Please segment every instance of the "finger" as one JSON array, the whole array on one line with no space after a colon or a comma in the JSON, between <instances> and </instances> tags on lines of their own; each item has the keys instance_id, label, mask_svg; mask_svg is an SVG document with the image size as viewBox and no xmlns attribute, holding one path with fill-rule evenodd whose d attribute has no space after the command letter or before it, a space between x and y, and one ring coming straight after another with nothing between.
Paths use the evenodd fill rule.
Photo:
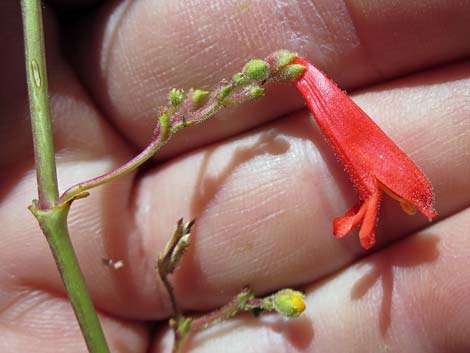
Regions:
<instances>
[{"instance_id":1,"label":"finger","mask_svg":"<svg viewBox=\"0 0 470 353\"><path fill-rule=\"evenodd\" d=\"M0 222L3 234L0 255L2 262L0 273L0 352L30 351L39 352L86 351L81 334L65 297L62 285L50 251L36 221L26 207L37 194L28 110L28 103L24 71L20 5L15 0L0 3L0 28L5 35L0 44L3 54L0 58L3 79L0 85L0 110L5 119L0 119L2 146L0 153ZM62 58L57 46L55 19L46 7L44 13L49 69L49 93L54 124L54 133L60 187L95 176L121 164L130 157L128 147L120 141L108 124L103 121L78 83L72 71ZM141 352L145 351L147 336L144 326L115 318L110 315L103 315L104 326L114 351L124 352L129 345ZM90 224L101 215L101 204L87 205L91 217L80 221ZM93 237L87 235L88 245L102 256L102 248L99 233ZM128 195L132 177L122 179L122 185L107 190ZM123 198L115 206L127 207L127 199ZM102 200L101 193L97 192L95 201ZM77 222L72 213L71 223Z\"/></svg>"},{"instance_id":2,"label":"finger","mask_svg":"<svg viewBox=\"0 0 470 353\"><path fill-rule=\"evenodd\" d=\"M93 7L93 6L97 6L104 2L104 0L50 0L46 2L54 7L59 8L60 12L75 11L84 9L87 10Z\"/></svg>"},{"instance_id":3,"label":"finger","mask_svg":"<svg viewBox=\"0 0 470 353\"><path fill-rule=\"evenodd\" d=\"M46 6L44 14L45 40L47 44L48 75L50 96L50 101L55 132L55 142L56 151L66 149L66 153L61 154L63 159L68 155L72 155L79 149L83 149L83 158L90 157L90 153L96 152L96 158L103 158L113 150L117 155L116 160L128 158L130 152L127 146L121 143L108 124L104 123L90 100L78 82L73 71L66 63L58 47L58 40L56 20L51 11ZM0 30L4 35L4 39L0 43L0 50L4 53L0 57L0 68L3 79L0 83L0 113L3 117L0 121L0 133L2 137L2 149L0 149L0 174L7 185L10 178L16 183L19 178L12 177L11 170L32 168L33 149L30 118L29 113L24 58L21 17L21 10L19 2L11 0L0 3Z\"/></svg>"},{"instance_id":4,"label":"finger","mask_svg":"<svg viewBox=\"0 0 470 353\"><path fill-rule=\"evenodd\" d=\"M4 300L0 312L0 327L1 331L0 350L5 353L22 352L53 353L70 352L83 353L88 352L87 348L69 301L63 297L59 297L41 290L32 290L28 288L22 288L13 296L9 296L7 305ZM101 313L99 317L111 352L122 353L131 352L142 353L147 352L149 339L148 329L141 323L134 323ZM5 287L2 286L2 300L6 295Z\"/></svg>"},{"instance_id":5,"label":"finger","mask_svg":"<svg viewBox=\"0 0 470 353\"><path fill-rule=\"evenodd\" d=\"M332 220L342 214L357 202L357 197L347 177L322 138L308 114L300 113L226 143L206 148L174 161L155 172L148 173L139 184L136 199L136 219L146 247L150 249L161 248L176 219L182 216L189 218L197 217L194 244L176 277L177 293L181 302L189 308L206 309L224 303L243 286L249 285L259 292L274 290L280 285L295 285L321 278L363 255L356 236L352 234L340 241L332 236ZM457 211L469 204L470 186L466 177L470 170L468 159L462 151L468 150L468 93L470 81L466 77L468 64L443 70L437 70L370 91L355 98L391 136L425 171L435 188L438 213L444 216ZM429 224L423 216L410 217L404 214L396 201L385 198L378 226L379 246L405 235Z\"/></svg>"},{"instance_id":6,"label":"finger","mask_svg":"<svg viewBox=\"0 0 470 353\"><path fill-rule=\"evenodd\" d=\"M161 318L170 313L168 299L161 285L157 285L154 263L158 254L171 234L176 220L183 216L187 219L197 218L193 243L174 279L178 300L184 308L204 310L223 304L242 287L249 285L261 293L285 286L292 286L313 281L337 270L363 255L356 237L352 234L341 241L332 237L332 220L352 206L358 200L347 178L307 113L299 113L250 133L187 155L146 173L136 187L131 208L127 207L129 184L125 181L115 183L92 195L93 199L75 203L71 217L71 231L94 297L99 306L112 313L140 319ZM470 192L467 177L470 167L464 152L468 147L468 64L462 64L445 69L432 71L379 87L354 97L423 169L435 187L438 213L442 216L449 215L468 205ZM378 229L379 247L427 224L426 218L406 216L394 201L385 198ZM61 286L50 258L35 257L34 262L38 272L33 273L27 268L17 269L19 277L32 283L48 278L48 285L57 290ZM101 256L124 261L126 267L115 271L101 265ZM15 189L13 202L24 205L23 194L32 194L24 185ZM20 223L17 219L2 217L7 231ZM38 226L32 221L23 225L23 233L28 234ZM64 173L65 183L71 177Z\"/></svg>"},{"instance_id":7,"label":"finger","mask_svg":"<svg viewBox=\"0 0 470 353\"><path fill-rule=\"evenodd\" d=\"M0 33L2 33L2 39L0 42L0 50L2 54L0 57L0 71L2 75L2 79L0 83L0 115L3 117L0 120L0 131L2 138L2 149L0 149L0 173L3 174L8 165L13 162L13 155L20 160L23 157L31 155L31 140L30 125L26 111L27 104L23 105L18 103L26 103L25 98L27 94L25 80L18 79L25 76L24 71L23 56L20 3L16 1L2 1L0 4Z\"/></svg>"},{"instance_id":8,"label":"finger","mask_svg":"<svg viewBox=\"0 0 470 353\"><path fill-rule=\"evenodd\" d=\"M214 1L172 1L160 2L139 0L111 6L93 21L88 21L76 31L86 35L77 40L79 44L72 54L87 85L102 108L127 138L142 147L149 139L154 128L158 106L166 103L167 92L172 88L211 87L222 78L230 78L250 57L262 57L279 48L286 48L300 53L320 66L343 88L347 89L375 82L465 56L470 50L468 42L470 14L468 2L440 2L430 6L422 2L352 1L337 1L295 2L285 5L272 1L238 2ZM264 100L219 114L219 118L199 128L189 129L173 141L160 156L171 155L229 136L301 107L303 102L289 89L283 86L271 90ZM89 36L91 27L94 34Z\"/></svg>"},{"instance_id":9,"label":"finger","mask_svg":"<svg viewBox=\"0 0 470 353\"><path fill-rule=\"evenodd\" d=\"M287 320L276 315L270 315L257 319L247 316L227 322L190 338L185 346L192 352L211 352L223 350L227 352L251 351L258 352L277 350L285 352L410 352L416 353L439 352L458 353L470 350L468 338L470 334L470 274L467 270L470 263L468 230L470 226L470 209L467 209L430 227L426 230L404 240L361 261L307 289L307 310L299 319ZM153 352L168 352L172 339L168 332Z\"/></svg>"},{"instance_id":10,"label":"finger","mask_svg":"<svg viewBox=\"0 0 470 353\"><path fill-rule=\"evenodd\" d=\"M176 278L178 298L185 308L206 309L225 303L238 289L248 284L260 292L311 281L334 271L361 255L356 239L352 236L340 242L331 236L331 221L355 202L355 196L347 179L325 145L308 115L304 114L263 128L253 133L186 156L164 166L157 172L148 174L137 187L137 194L134 200L136 216L132 218L134 209L127 207L131 184L129 179L114 183L93 193L91 199L74 204L71 216L71 232L94 298L100 307L114 314L141 319L160 318L170 313L166 293L156 284L154 266L156 256L171 233L175 221L182 216L187 218L198 217L193 249L188 253ZM444 70L430 72L380 88L356 97L367 110L376 108L377 121L423 168L433 182L437 192L438 210L443 215L453 212L466 204L468 164L463 153L454 146L466 149L468 125L465 99L468 85L465 74L469 70L465 64ZM0 218L6 233L16 233L15 241L5 244L3 257L9 266L5 273L15 273L17 279L30 284L46 286L52 290L62 291L55 267L34 221L26 211L12 214L10 209L2 208ZM118 160L103 158L108 148L113 149L112 139L95 159L83 160L83 155L71 156L61 164L61 179L65 185L106 170ZM420 216L407 218L395 204L388 202L383 207L379 240L385 242L426 224ZM8 193L8 204L26 205L34 191L34 175L21 176L18 185ZM102 257L125 261L125 268L115 271L101 264ZM69 111L67 116L83 116L83 105ZM15 255L19 253L25 254L22 259ZM21 244L29 244L26 250Z\"/></svg>"}]
</instances>

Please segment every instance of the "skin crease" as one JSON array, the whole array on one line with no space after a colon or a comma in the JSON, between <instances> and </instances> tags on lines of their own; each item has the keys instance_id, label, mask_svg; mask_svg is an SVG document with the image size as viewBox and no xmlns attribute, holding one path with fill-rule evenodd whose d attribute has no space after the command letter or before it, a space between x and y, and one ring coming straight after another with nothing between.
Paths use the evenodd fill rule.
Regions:
<instances>
[{"instance_id":1,"label":"skin crease","mask_svg":"<svg viewBox=\"0 0 470 353\"><path fill-rule=\"evenodd\" d=\"M219 117L176 137L147 169L95 190L88 199L74 203L69 221L73 241L113 352L168 352L171 343L163 321L155 330L142 320L165 320L170 313L166 295L155 279L153 264L179 217L197 217L193 244L174 279L178 299L187 310L207 310L221 305L247 283L260 294L285 286L302 286L307 292L307 314L291 322L270 314L258 321L246 316L196 336L187 344L197 352L469 352L469 279L470 222L469 147L470 67L468 60L469 2L449 2L303 1L290 3L270 1L142 1L106 3L63 32L46 4L46 22L50 90L61 190L78 181L100 174L132 157L149 138L156 109L170 88L208 86L235 72L251 57L262 57L279 48L295 49L322 69L344 89L358 89L351 96L427 174L435 189L439 217L431 225L422 216L407 217L395 202L385 197L377 232L378 245L365 254L353 235L338 241L331 233L331 222L358 198L294 89L272 85L263 100L221 113ZM0 251L0 352L87 352L46 244L26 206L36 194L22 57L20 11L16 0L0 4L1 60L0 100L2 148L0 152L0 222L4 234ZM126 266L117 272L101 265L101 257L122 259Z\"/></svg>"}]
</instances>

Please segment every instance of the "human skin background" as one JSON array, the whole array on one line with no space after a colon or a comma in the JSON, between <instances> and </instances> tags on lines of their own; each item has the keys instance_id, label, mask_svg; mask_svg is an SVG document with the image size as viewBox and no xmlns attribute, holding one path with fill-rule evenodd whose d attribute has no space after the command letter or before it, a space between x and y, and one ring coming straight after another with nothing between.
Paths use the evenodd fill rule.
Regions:
<instances>
[{"instance_id":1,"label":"human skin background","mask_svg":"<svg viewBox=\"0 0 470 353\"><path fill-rule=\"evenodd\" d=\"M371 252L363 252L354 233L339 241L332 236L332 221L357 201L357 196L294 88L270 84L264 99L225 111L206 124L183 131L143 170L92 191L91 197L74 203L69 219L71 235L113 352L169 352L172 339L165 327L171 307L160 283L155 280L154 262L180 217L197 218L193 244L174 279L178 300L186 310L205 311L221 305L246 284L261 294L289 285L306 289L307 312L298 320L287 320L271 314L257 320L245 315L195 337L187 343L193 352L464 352L470 351L470 154L470 25L470 1L219 1L112 1L86 13L83 19L62 28L49 4L45 6L50 93L61 191L72 184L107 171L134 156L149 141L158 109L170 88L208 87L238 71L251 57L263 57L280 47L299 52L323 70L343 88L350 90L353 98L425 172L434 186L439 216L431 223L419 215L407 217L396 202L385 197L378 226L378 244ZM46 243L34 218L25 207L37 196L25 80L19 3L14 0L0 2L0 138L0 223L2 227L0 254L0 352L87 352ZM115 272L101 264L102 257L124 260L125 267ZM80 1L56 1L62 9L86 6Z\"/></svg>"}]
</instances>

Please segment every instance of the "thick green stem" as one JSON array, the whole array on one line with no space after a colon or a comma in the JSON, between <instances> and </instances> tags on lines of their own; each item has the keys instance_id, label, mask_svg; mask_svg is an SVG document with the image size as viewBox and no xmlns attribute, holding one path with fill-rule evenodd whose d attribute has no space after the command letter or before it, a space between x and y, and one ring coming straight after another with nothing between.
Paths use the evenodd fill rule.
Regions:
<instances>
[{"instance_id":1,"label":"thick green stem","mask_svg":"<svg viewBox=\"0 0 470 353\"><path fill-rule=\"evenodd\" d=\"M49 104L44 39L41 8L41 0L22 0L21 4L22 8L25 44L25 60L35 156L39 199L29 208L38 220L48 242L61 275L65 287L85 339L89 352L94 353L110 353L93 304L87 290L85 281L80 269L70 238L67 225L67 216L70 205L70 201L57 206L58 196L58 190L51 117Z\"/></svg>"},{"instance_id":2,"label":"thick green stem","mask_svg":"<svg viewBox=\"0 0 470 353\"><path fill-rule=\"evenodd\" d=\"M56 170L52 132L52 125L50 117L46 63L41 8L41 1L37 0L23 0L22 4L25 50L26 74L27 79L34 145L38 187L39 195L39 207L45 209L54 205L58 197L58 191Z\"/></svg>"},{"instance_id":3,"label":"thick green stem","mask_svg":"<svg viewBox=\"0 0 470 353\"><path fill-rule=\"evenodd\" d=\"M40 209L34 205L30 206L31 212L36 216L43 231L47 238L48 242L61 275L65 287L86 342L89 352L94 353L110 353L99 321L92 301L87 291L84 277L79 267L78 262L69 235L67 224L67 216L69 209L69 204L65 204L50 209L44 210Z\"/></svg>"}]
</instances>

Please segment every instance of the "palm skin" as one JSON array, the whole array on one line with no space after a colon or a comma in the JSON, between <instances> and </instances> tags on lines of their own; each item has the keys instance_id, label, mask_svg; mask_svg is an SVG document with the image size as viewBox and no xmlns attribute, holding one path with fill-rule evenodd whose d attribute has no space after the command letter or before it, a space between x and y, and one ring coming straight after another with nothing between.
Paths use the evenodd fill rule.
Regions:
<instances>
[{"instance_id":1,"label":"palm skin","mask_svg":"<svg viewBox=\"0 0 470 353\"><path fill-rule=\"evenodd\" d=\"M349 181L294 90L287 86L269 85L265 99L225 111L203 125L183 131L165 147L148 168L93 191L90 198L75 202L69 219L72 238L113 352L168 352L172 343L165 322L171 312L168 299L154 272L154 262L179 218L197 218L193 243L174 279L178 300L186 310L206 311L221 306L246 284L260 294L288 286L301 287L307 291L307 311L302 318L290 321L271 315L256 320L245 315L195 337L187 343L192 352L466 352L470 350L470 271L470 189L469 176L470 120L469 39L470 4L463 2L426 3L361 1L297 1L287 5L279 1L141 1L105 3L84 13L83 18L73 23L58 22L57 11L46 5L47 49L51 101L61 190L79 181L101 174L125 162L142 148L151 136L158 108L171 88L208 87L238 71L250 57L262 57L281 47L297 51L328 73L342 88L350 90L355 101L419 164L434 185L439 217L430 224L423 216L406 216L393 200L385 198L377 231L379 243L369 252L362 251L354 235L338 241L332 234L332 221L358 199ZM26 206L37 196L27 107L19 4L12 0L0 4L1 57L0 110L1 153L0 223L4 232L0 255L0 352L86 352L85 346L46 243ZM125 268L115 271L101 264L102 257L124 260ZM53 6L63 9L85 5L64 1Z\"/></svg>"}]
</instances>

